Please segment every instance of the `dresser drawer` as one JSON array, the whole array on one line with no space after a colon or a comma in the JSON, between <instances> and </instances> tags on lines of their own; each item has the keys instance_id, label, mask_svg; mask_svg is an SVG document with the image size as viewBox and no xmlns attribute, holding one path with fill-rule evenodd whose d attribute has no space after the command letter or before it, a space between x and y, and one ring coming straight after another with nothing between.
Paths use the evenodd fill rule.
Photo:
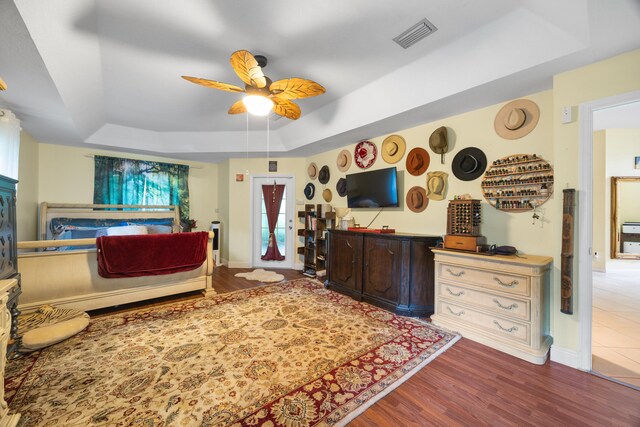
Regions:
<instances>
[{"instance_id":1,"label":"dresser drawer","mask_svg":"<svg viewBox=\"0 0 640 427\"><path fill-rule=\"evenodd\" d=\"M0 333L4 333L5 331L10 329L11 323L11 315L9 311L6 307L8 300L9 296L5 293L0 300Z\"/></svg>"},{"instance_id":2,"label":"dresser drawer","mask_svg":"<svg viewBox=\"0 0 640 427\"><path fill-rule=\"evenodd\" d=\"M447 301L441 301L438 310L438 314L442 316L468 325L476 329L482 330L483 333L505 338L522 344L529 345L531 341L530 330L530 325L521 322L506 320L503 318L480 312L470 308L450 303ZM464 337L464 330L462 334Z\"/></svg>"},{"instance_id":3,"label":"dresser drawer","mask_svg":"<svg viewBox=\"0 0 640 427\"><path fill-rule=\"evenodd\" d=\"M530 289L530 277L513 274L499 272L495 272L488 270L481 270L468 267L442 263L437 263L437 273L440 279L477 285L487 289L499 290L504 292L527 297L531 296Z\"/></svg>"},{"instance_id":4,"label":"dresser drawer","mask_svg":"<svg viewBox=\"0 0 640 427\"><path fill-rule=\"evenodd\" d=\"M458 303L463 303L467 305L471 305L488 310L506 316L512 317L515 319L527 321L531 320L530 300L507 297L464 286L459 286L446 283L440 283L438 287L439 297Z\"/></svg>"}]
</instances>

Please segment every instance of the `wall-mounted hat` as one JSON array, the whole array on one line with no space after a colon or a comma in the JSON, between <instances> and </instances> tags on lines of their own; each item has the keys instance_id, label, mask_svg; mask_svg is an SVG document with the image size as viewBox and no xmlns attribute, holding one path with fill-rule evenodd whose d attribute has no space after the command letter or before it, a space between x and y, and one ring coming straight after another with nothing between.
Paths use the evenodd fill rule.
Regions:
<instances>
[{"instance_id":1,"label":"wall-mounted hat","mask_svg":"<svg viewBox=\"0 0 640 427\"><path fill-rule=\"evenodd\" d=\"M318 174L318 168L315 162L311 162L308 167L307 170L308 175L310 179L314 180L317 178Z\"/></svg>"},{"instance_id":2,"label":"wall-mounted hat","mask_svg":"<svg viewBox=\"0 0 640 427\"><path fill-rule=\"evenodd\" d=\"M336 186L336 190L339 196L342 197L346 196L347 194L346 179L344 178L340 178L337 183Z\"/></svg>"},{"instance_id":3,"label":"wall-mounted hat","mask_svg":"<svg viewBox=\"0 0 640 427\"><path fill-rule=\"evenodd\" d=\"M354 152L354 159L357 166L363 169L367 169L374 164L377 156L377 150L375 144L369 141L360 141L356 146Z\"/></svg>"},{"instance_id":4,"label":"wall-mounted hat","mask_svg":"<svg viewBox=\"0 0 640 427\"><path fill-rule=\"evenodd\" d=\"M436 200L443 200L445 196L446 191L448 174L445 172L439 171L427 173L427 177L426 194L429 199Z\"/></svg>"},{"instance_id":5,"label":"wall-mounted hat","mask_svg":"<svg viewBox=\"0 0 640 427\"><path fill-rule=\"evenodd\" d=\"M518 139L530 133L536 126L538 122L540 113L537 104L530 100L526 99L519 99L510 102L503 106L496 115L494 122L494 127L497 134L506 139Z\"/></svg>"},{"instance_id":6,"label":"wall-mounted hat","mask_svg":"<svg viewBox=\"0 0 640 427\"><path fill-rule=\"evenodd\" d=\"M406 149L406 143L403 137L398 135L391 135L383 140L381 149L382 157L385 162L392 164L399 162L403 157L405 153Z\"/></svg>"},{"instance_id":7,"label":"wall-mounted hat","mask_svg":"<svg viewBox=\"0 0 640 427\"><path fill-rule=\"evenodd\" d=\"M428 152L424 149L420 147L416 147L411 150L408 154L406 160L406 168L407 172L414 176L418 176L424 173L428 169L430 162L430 156Z\"/></svg>"},{"instance_id":8,"label":"wall-mounted hat","mask_svg":"<svg viewBox=\"0 0 640 427\"><path fill-rule=\"evenodd\" d=\"M416 212L421 212L425 210L428 205L429 200L427 197L425 188L418 186L414 186L407 192L406 199L406 205L411 211Z\"/></svg>"},{"instance_id":9,"label":"wall-mounted hat","mask_svg":"<svg viewBox=\"0 0 640 427\"><path fill-rule=\"evenodd\" d=\"M471 181L476 179L484 173L487 166L487 161L486 156L481 149L474 147L470 147L460 150L454 157L452 164L452 172L457 178L463 181Z\"/></svg>"},{"instance_id":10,"label":"wall-mounted hat","mask_svg":"<svg viewBox=\"0 0 640 427\"><path fill-rule=\"evenodd\" d=\"M441 163L444 164L444 155L448 150L448 143L447 128L443 126L437 129L430 135L429 140L429 145L432 150L437 154L441 154Z\"/></svg>"},{"instance_id":11,"label":"wall-mounted hat","mask_svg":"<svg viewBox=\"0 0 640 427\"><path fill-rule=\"evenodd\" d=\"M323 198L327 203L331 202L332 198L332 192L331 190L327 188L328 189L324 189L322 194Z\"/></svg>"},{"instance_id":12,"label":"wall-mounted hat","mask_svg":"<svg viewBox=\"0 0 640 427\"><path fill-rule=\"evenodd\" d=\"M329 181L330 177L330 173L328 165L324 165L320 170L318 175L318 179L321 184L325 184Z\"/></svg>"},{"instance_id":13,"label":"wall-mounted hat","mask_svg":"<svg viewBox=\"0 0 640 427\"><path fill-rule=\"evenodd\" d=\"M345 149L340 152L337 157L336 162L339 171L344 172L348 170L350 168L352 160L351 159L351 155L349 151Z\"/></svg>"},{"instance_id":14,"label":"wall-mounted hat","mask_svg":"<svg viewBox=\"0 0 640 427\"><path fill-rule=\"evenodd\" d=\"M306 198L309 200L313 199L315 194L315 187L313 183L308 183L304 189L304 193Z\"/></svg>"}]
</instances>

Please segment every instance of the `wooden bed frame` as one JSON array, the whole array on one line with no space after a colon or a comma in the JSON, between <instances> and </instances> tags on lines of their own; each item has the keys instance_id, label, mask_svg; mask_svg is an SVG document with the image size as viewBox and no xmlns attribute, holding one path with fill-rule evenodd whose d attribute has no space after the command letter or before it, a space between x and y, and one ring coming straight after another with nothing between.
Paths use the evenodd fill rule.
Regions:
<instances>
[{"instance_id":1,"label":"wooden bed frame","mask_svg":"<svg viewBox=\"0 0 640 427\"><path fill-rule=\"evenodd\" d=\"M19 309L25 312L33 311L42 305L48 304L63 308L74 308L84 310L90 310L191 291L215 292L212 285L212 274L215 267L212 248L214 232L209 232L206 261L198 269L165 275L124 278L103 278L97 274L97 256L95 248L63 251L25 252L29 250L67 246L95 245L95 238L87 239L45 240L18 242L18 270L22 278L22 292ZM39 236L46 236L47 222L54 217L85 218L166 218L169 210L178 225L179 221L176 207L163 207L164 211L127 211L93 210L97 208L114 207L113 205L95 205L89 204L79 205L42 203L39 224Z\"/></svg>"}]
</instances>

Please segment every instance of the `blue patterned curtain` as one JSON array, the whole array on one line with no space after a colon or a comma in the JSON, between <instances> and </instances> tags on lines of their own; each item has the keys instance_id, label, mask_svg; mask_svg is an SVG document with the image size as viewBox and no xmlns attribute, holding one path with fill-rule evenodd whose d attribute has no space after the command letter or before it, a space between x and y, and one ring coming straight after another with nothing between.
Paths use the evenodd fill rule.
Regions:
<instances>
[{"instance_id":1,"label":"blue patterned curtain","mask_svg":"<svg viewBox=\"0 0 640 427\"><path fill-rule=\"evenodd\" d=\"M94 195L94 204L101 204L165 205L178 205L180 209L180 215L181 221L189 221L189 200L188 179L189 167L184 165L101 156L95 156Z\"/></svg>"}]
</instances>

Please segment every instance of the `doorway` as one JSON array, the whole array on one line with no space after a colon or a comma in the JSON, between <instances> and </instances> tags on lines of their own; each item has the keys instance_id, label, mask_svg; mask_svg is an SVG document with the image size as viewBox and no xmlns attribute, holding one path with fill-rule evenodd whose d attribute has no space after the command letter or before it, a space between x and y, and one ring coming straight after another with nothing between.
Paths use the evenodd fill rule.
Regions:
<instances>
[{"instance_id":1,"label":"doorway","mask_svg":"<svg viewBox=\"0 0 640 427\"><path fill-rule=\"evenodd\" d=\"M640 102L640 91L630 93L606 98L586 103L580 106L580 165L580 189L579 214L581 219L579 223L579 271L580 283L579 314L580 326L578 368L637 386L633 381L624 381L608 372L602 372L614 366L607 360L603 365L602 354L613 353L613 348L605 349L607 343L603 341L612 339L624 330L624 322L618 322L622 317L618 311L632 300L640 301L637 294L625 293L614 264L607 263L606 272L594 271L591 261L599 256L606 256L608 251L593 252L594 231L594 215L592 210L594 206L594 131L605 128L640 128L640 124L618 124L603 127L594 125L606 114L607 110L624 108ZM640 350L632 350L619 361L632 359ZM617 332L615 334L608 330L612 328ZM619 303L613 301L617 296Z\"/></svg>"},{"instance_id":2,"label":"doorway","mask_svg":"<svg viewBox=\"0 0 640 427\"><path fill-rule=\"evenodd\" d=\"M252 222L251 226L252 234L252 266L260 268L292 268L295 255L294 241L295 189L295 180L293 176L277 175L251 176L251 213ZM271 214L277 217L271 238L272 244L277 244L277 250L281 259L262 259L269 247L270 241L270 234L269 218L263 187L267 188L267 196L279 199L281 190L281 201L278 211ZM273 190L274 186L282 186L277 195ZM274 199L269 199L268 204L273 203ZM267 258L277 258L271 256Z\"/></svg>"}]
</instances>

